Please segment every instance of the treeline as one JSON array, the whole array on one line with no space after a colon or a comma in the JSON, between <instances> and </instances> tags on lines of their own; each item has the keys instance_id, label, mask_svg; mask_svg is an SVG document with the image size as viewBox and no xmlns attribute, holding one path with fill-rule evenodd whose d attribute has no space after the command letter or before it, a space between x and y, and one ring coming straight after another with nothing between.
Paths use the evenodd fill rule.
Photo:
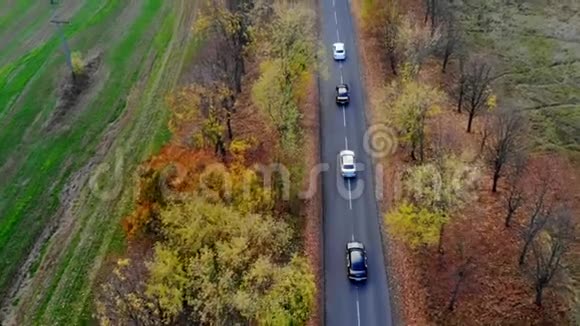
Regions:
<instances>
[{"instance_id":1,"label":"treeline","mask_svg":"<svg viewBox=\"0 0 580 326\"><path fill-rule=\"evenodd\" d=\"M173 141L140 168L135 211L122 222L129 242L125 257L115 260L100 286L95 304L101 324L178 325L223 325L246 324L271 325L297 325L306 323L314 308L316 292L314 273L302 251L300 221L297 195L306 162L299 160L302 140L301 109L315 72L316 43L314 26L315 14L306 3L280 4L258 1L210 1L202 7L192 30L201 47L192 68L193 82L176 91L168 97L168 106L171 110L170 128L173 134ZM280 166L290 171L255 171L255 164L276 168Z\"/></svg>"},{"instance_id":2,"label":"treeline","mask_svg":"<svg viewBox=\"0 0 580 326\"><path fill-rule=\"evenodd\" d=\"M379 109L382 122L397 130L400 142L409 159L403 158L404 172L400 177L402 185L393 207L385 216L385 221L393 235L410 246L414 251L427 253L435 246L440 255L444 255L445 230L448 225L460 223L478 223L477 219L465 219L462 213L466 207L475 203L477 198L486 187L502 206L503 212L497 223L503 223L506 228L515 228L520 248L519 255L513 257L513 262L527 278L535 293L534 302L539 306L543 304L544 290L555 282L565 271L563 266L572 263L568 254L577 239L577 219L569 196L558 193L566 180L559 180L551 159L538 159L542 155L533 151L528 118L523 109L503 100L494 92L495 80L500 77L491 58L477 53L465 33L485 22L463 16L471 4L467 2L446 0L427 0L423 2L424 13L422 21L404 11L401 3L395 0L365 0L362 5L363 30L379 47L382 61L386 63L389 82ZM446 309L453 312L458 303L459 294L466 283L466 278L478 266L474 262L477 257L471 257L461 248L462 262L458 265ZM438 117L447 112L455 112L458 118L465 116L465 133L457 139L442 136L449 127L436 122ZM442 82L434 83L423 78L421 73L439 74ZM466 157L465 152L474 152Z\"/></svg>"}]
</instances>

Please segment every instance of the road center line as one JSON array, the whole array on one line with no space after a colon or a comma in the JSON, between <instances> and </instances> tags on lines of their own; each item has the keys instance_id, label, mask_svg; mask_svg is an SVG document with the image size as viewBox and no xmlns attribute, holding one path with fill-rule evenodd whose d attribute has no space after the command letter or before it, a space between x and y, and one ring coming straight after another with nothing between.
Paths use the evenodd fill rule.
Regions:
<instances>
[{"instance_id":1,"label":"road center line","mask_svg":"<svg viewBox=\"0 0 580 326\"><path fill-rule=\"evenodd\" d=\"M337 28L336 32L337 38L337 42L340 42L340 38L338 28Z\"/></svg>"},{"instance_id":2,"label":"road center line","mask_svg":"<svg viewBox=\"0 0 580 326\"><path fill-rule=\"evenodd\" d=\"M345 149L348 150L348 140L346 136L345 137Z\"/></svg>"},{"instance_id":3,"label":"road center line","mask_svg":"<svg viewBox=\"0 0 580 326\"><path fill-rule=\"evenodd\" d=\"M335 24L338 24L337 15L335 10L334 14Z\"/></svg>"},{"instance_id":4,"label":"road center line","mask_svg":"<svg viewBox=\"0 0 580 326\"><path fill-rule=\"evenodd\" d=\"M332 6L335 7L335 0L332 0Z\"/></svg>"},{"instance_id":5,"label":"road center line","mask_svg":"<svg viewBox=\"0 0 580 326\"><path fill-rule=\"evenodd\" d=\"M354 234L351 235L351 240L354 241L355 239Z\"/></svg>"},{"instance_id":6,"label":"road center line","mask_svg":"<svg viewBox=\"0 0 580 326\"><path fill-rule=\"evenodd\" d=\"M357 286L356 293L356 298L357 316L357 326L359 326L361 325L360 316L360 308L359 297L358 288Z\"/></svg>"},{"instance_id":7,"label":"road center line","mask_svg":"<svg viewBox=\"0 0 580 326\"><path fill-rule=\"evenodd\" d=\"M348 185L349 201L349 209L352 210L352 198L351 185L351 181L352 180L348 179ZM357 302L358 304L358 299ZM360 323L359 324L360 326Z\"/></svg>"},{"instance_id":8,"label":"road center line","mask_svg":"<svg viewBox=\"0 0 580 326\"><path fill-rule=\"evenodd\" d=\"M345 128L346 126L346 116L345 111L345 107L343 104L342 108L343 118L343 124Z\"/></svg>"}]
</instances>

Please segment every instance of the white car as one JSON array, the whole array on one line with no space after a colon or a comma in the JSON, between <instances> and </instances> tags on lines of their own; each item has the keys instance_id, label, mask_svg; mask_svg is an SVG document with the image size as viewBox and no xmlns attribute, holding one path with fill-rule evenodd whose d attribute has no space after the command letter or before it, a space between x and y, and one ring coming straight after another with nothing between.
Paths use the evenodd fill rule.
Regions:
<instances>
[{"instance_id":1,"label":"white car","mask_svg":"<svg viewBox=\"0 0 580 326\"><path fill-rule=\"evenodd\" d=\"M340 165L341 173L343 177L348 178L355 177L356 175L356 170L355 155L353 151L348 150L344 150L340 152Z\"/></svg>"},{"instance_id":2,"label":"white car","mask_svg":"<svg viewBox=\"0 0 580 326\"><path fill-rule=\"evenodd\" d=\"M334 43L333 46L333 56L334 60L345 60L346 58L346 53L344 43Z\"/></svg>"}]
</instances>

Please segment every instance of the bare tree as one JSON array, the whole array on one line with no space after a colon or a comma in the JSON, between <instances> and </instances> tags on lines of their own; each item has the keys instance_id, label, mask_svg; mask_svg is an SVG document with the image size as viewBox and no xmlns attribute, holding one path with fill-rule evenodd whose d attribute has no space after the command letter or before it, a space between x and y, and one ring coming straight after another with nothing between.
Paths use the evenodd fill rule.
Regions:
<instances>
[{"instance_id":1,"label":"bare tree","mask_svg":"<svg viewBox=\"0 0 580 326\"><path fill-rule=\"evenodd\" d=\"M216 82L216 80L225 84L232 89L234 95L242 91L242 78L245 71L245 50L250 41L250 6L243 1L235 4L231 1L221 4L214 0L209 2L202 10L202 15L207 18L196 25L196 32L206 40L205 47L200 56L201 66L210 72L209 74L212 79L206 82ZM209 24L204 24L205 21L209 21Z\"/></svg>"},{"instance_id":2,"label":"bare tree","mask_svg":"<svg viewBox=\"0 0 580 326\"><path fill-rule=\"evenodd\" d=\"M463 92L462 101L464 96L467 103L468 118L467 133L471 132L473 120L475 117L483 113L487 105L487 100L491 94L491 90L490 88L492 80L491 71L491 66L486 63L480 58L472 58L466 69L463 78L460 78L460 82L463 82Z\"/></svg>"},{"instance_id":3,"label":"bare tree","mask_svg":"<svg viewBox=\"0 0 580 326\"><path fill-rule=\"evenodd\" d=\"M384 46L388 61L390 62L390 67L393 74L397 76L398 56L399 30L400 19L397 12L393 10L388 10L388 11L383 29L383 46Z\"/></svg>"},{"instance_id":4,"label":"bare tree","mask_svg":"<svg viewBox=\"0 0 580 326\"><path fill-rule=\"evenodd\" d=\"M491 131L485 131L490 133L486 135L487 140L482 144L486 149L486 160L490 166L493 173L492 186L492 192L496 192L499 179L503 174L505 168L513 165L520 161L524 160L523 156L525 155L524 133L526 124L524 117L520 112L510 109L500 109L492 116Z\"/></svg>"},{"instance_id":5,"label":"bare tree","mask_svg":"<svg viewBox=\"0 0 580 326\"><path fill-rule=\"evenodd\" d=\"M563 256L568 252L572 243L576 241L576 227L570 209L562 207L555 213L542 237L538 237L532 244L533 262L530 267L536 295L535 300L536 305L541 306L542 304L543 292L545 288L549 286L552 281L561 269Z\"/></svg>"},{"instance_id":6,"label":"bare tree","mask_svg":"<svg viewBox=\"0 0 580 326\"><path fill-rule=\"evenodd\" d=\"M457 86L455 92L457 100L457 111L458 113L462 113L463 104L465 96L466 88L466 84L467 76L465 72L466 58L464 57L460 57L459 62L459 70L460 70L458 79L457 80Z\"/></svg>"},{"instance_id":7,"label":"bare tree","mask_svg":"<svg viewBox=\"0 0 580 326\"><path fill-rule=\"evenodd\" d=\"M460 52L462 41L461 33L460 28L458 25L459 24L452 10L448 8L445 12L444 22L442 30L441 45L442 67L442 73L446 73L446 70L450 59L455 53Z\"/></svg>"},{"instance_id":8,"label":"bare tree","mask_svg":"<svg viewBox=\"0 0 580 326\"><path fill-rule=\"evenodd\" d=\"M473 256L469 255L466 255L463 241L461 241L458 247L459 253L461 257L462 262L458 267L455 274L455 283L452 291L450 300L446 308L450 311L454 310L458 300L462 287L467 279L474 266L473 265Z\"/></svg>"},{"instance_id":9,"label":"bare tree","mask_svg":"<svg viewBox=\"0 0 580 326\"><path fill-rule=\"evenodd\" d=\"M552 214L552 207L547 203L548 199L547 197L550 187L550 181L549 176L546 174L541 177L541 183L537 189L535 195L534 202L533 202L528 224L523 229L521 234L524 241L524 245L518 261L519 265L523 265L530 246L536 237L545 227Z\"/></svg>"},{"instance_id":10,"label":"bare tree","mask_svg":"<svg viewBox=\"0 0 580 326\"><path fill-rule=\"evenodd\" d=\"M431 25L430 27L432 36L434 34L436 29L438 26L440 20L445 22L449 9L448 4L448 0L424 0L425 4L425 15L424 22L426 25L430 19Z\"/></svg>"},{"instance_id":11,"label":"bare tree","mask_svg":"<svg viewBox=\"0 0 580 326\"><path fill-rule=\"evenodd\" d=\"M511 220L515 215L518 210L524 205L525 201L525 192L522 183L522 176L525 171L525 167L526 167L524 162L516 163L510 174L508 176L508 188L506 194L504 198L504 206L506 210L505 223L505 227L510 227Z\"/></svg>"},{"instance_id":12,"label":"bare tree","mask_svg":"<svg viewBox=\"0 0 580 326\"><path fill-rule=\"evenodd\" d=\"M493 122L493 118L496 116L492 114L493 115L486 115L482 117L483 123L483 128L482 128L480 144L479 154L480 158L481 156L485 157L486 153L486 148L494 126Z\"/></svg>"}]
</instances>

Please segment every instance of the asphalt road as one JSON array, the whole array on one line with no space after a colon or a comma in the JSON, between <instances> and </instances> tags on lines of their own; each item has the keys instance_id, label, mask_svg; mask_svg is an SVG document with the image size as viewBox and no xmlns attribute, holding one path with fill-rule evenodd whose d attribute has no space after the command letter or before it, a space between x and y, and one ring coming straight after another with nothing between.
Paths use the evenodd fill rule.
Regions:
<instances>
[{"instance_id":1,"label":"asphalt road","mask_svg":"<svg viewBox=\"0 0 580 326\"><path fill-rule=\"evenodd\" d=\"M374 186L374 174L370 154L365 152L364 139L367 128L364 109L365 101L360 71L353 18L350 11L350 0L321 0L321 37L327 50L329 66L328 78L321 78L320 84L321 118L321 149L322 163L329 163L329 170L322 175L323 189L325 307L325 325L332 326L346 325L385 326L393 324L392 312L382 249L378 212ZM364 242L367 249L369 269L369 276L366 284L356 286L347 279L345 243L352 239ZM365 170L357 172L357 178L347 182L339 175L338 153L346 147L356 153L358 165ZM349 84L352 102L346 107L339 107L335 102L335 86L341 82ZM345 43L347 59L341 63L332 60L332 44L338 41Z\"/></svg>"}]
</instances>

